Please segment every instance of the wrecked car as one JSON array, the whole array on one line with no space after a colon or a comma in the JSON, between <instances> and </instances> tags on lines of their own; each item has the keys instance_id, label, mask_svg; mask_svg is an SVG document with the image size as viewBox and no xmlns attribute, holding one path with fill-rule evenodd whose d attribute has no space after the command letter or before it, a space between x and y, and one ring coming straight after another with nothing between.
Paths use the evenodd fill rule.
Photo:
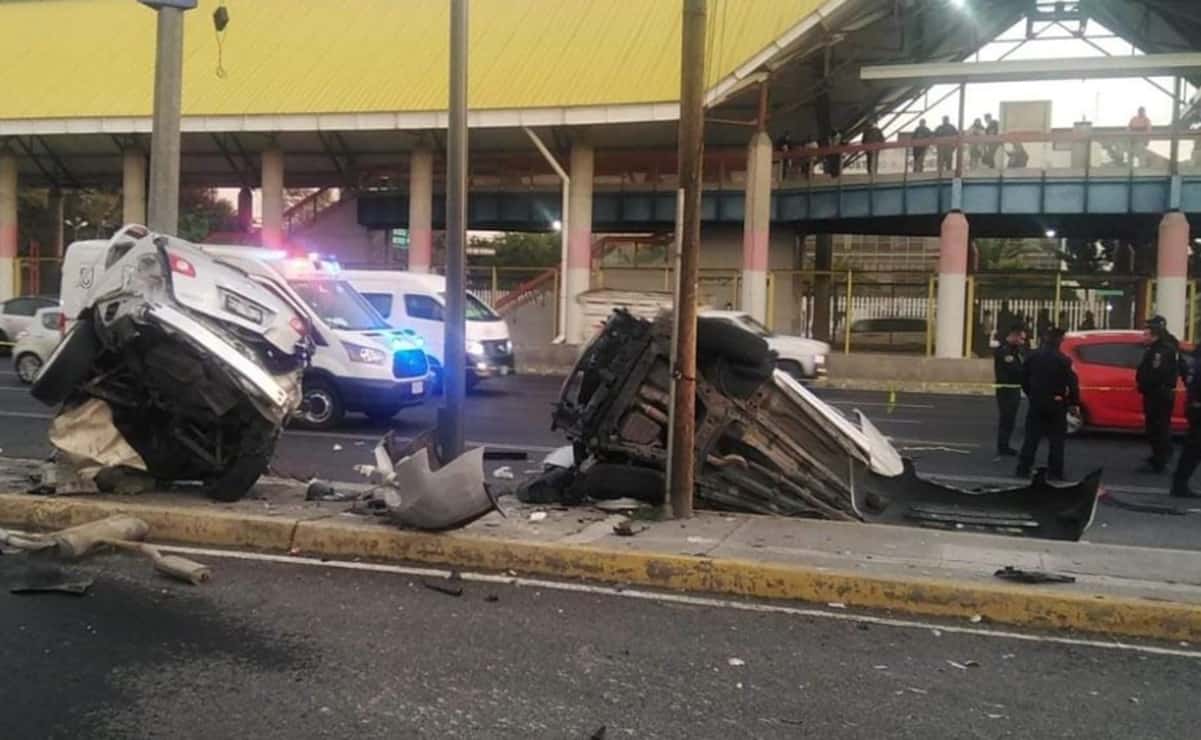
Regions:
<instances>
[{"instance_id":1,"label":"wrecked car","mask_svg":"<svg viewBox=\"0 0 1201 740\"><path fill-rule=\"evenodd\" d=\"M1008 490L967 491L922 478L860 411L853 422L785 373L774 369L774 358L763 339L731 323L703 318L698 320L695 449L695 493L698 504L717 509L837 520L963 528L1068 540L1079 539L1093 518L1100 480L1100 470L1073 485L1051 485L1041 475L1027 486ZM566 499L632 496L656 504L664 500L671 376L671 315L665 312L652 322L618 309L583 352L564 385L553 413L553 427L564 431L573 444L575 465L569 474L552 472Z\"/></svg>"},{"instance_id":2,"label":"wrecked car","mask_svg":"<svg viewBox=\"0 0 1201 740\"><path fill-rule=\"evenodd\" d=\"M71 244L65 257L62 292L68 332L45 363L30 391L39 401L62 408L52 427L51 440L60 453L94 469L114 465L142 470L160 481L199 481L209 497L229 502L243 496L267 468L283 423L301 406L301 378L310 350L307 327L296 306L235 268L217 261L190 243L129 224L107 241L92 240ZM116 454L100 454L101 450L124 450Z\"/></svg>"}]
</instances>

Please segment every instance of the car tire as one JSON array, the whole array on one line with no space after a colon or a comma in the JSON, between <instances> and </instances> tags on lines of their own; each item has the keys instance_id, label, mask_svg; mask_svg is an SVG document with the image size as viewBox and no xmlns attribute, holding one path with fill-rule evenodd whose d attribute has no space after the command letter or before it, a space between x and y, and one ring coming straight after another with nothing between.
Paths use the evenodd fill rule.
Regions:
<instances>
[{"instance_id":1,"label":"car tire","mask_svg":"<svg viewBox=\"0 0 1201 740\"><path fill-rule=\"evenodd\" d=\"M606 500L627 497L655 505L660 505L664 502L666 490L664 474L660 470L621 463L598 463L579 476L573 486L571 493L578 499L589 498L596 500Z\"/></svg>"},{"instance_id":2,"label":"car tire","mask_svg":"<svg viewBox=\"0 0 1201 740\"><path fill-rule=\"evenodd\" d=\"M27 385L31 385L36 379L42 367L42 361L37 355L30 352L25 352L14 358L14 368L19 380Z\"/></svg>"},{"instance_id":3,"label":"car tire","mask_svg":"<svg viewBox=\"0 0 1201 740\"><path fill-rule=\"evenodd\" d=\"M42 370L31 386L31 396L49 406L59 405L91 374L94 362L100 351L100 344L90 320L79 320L46 361Z\"/></svg>"},{"instance_id":4,"label":"car tire","mask_svg":"<svg viewBox=\"0 0 1201 740\"><path fill-rule=\"evenodd\" d=\"M777 359L775 363L775 368L784 372L793 378L798 381L805 381L810 379L800 362L789 359L783 360Z\"/></svg>"},{"instance_id":5,"label":"car tire","mask_svg":"<svg viewBox=\"0 0 1201 740\"><path fill-rule=\"evenodd\" d=\"M322 378L308 378L303 383L302 396L305 410L294 417L296 426L306 429L319 430L327 430L338 426L345 417L345 407L337 391L332 383Z\"/></svg>"},{"instance_id":6,"label":"car tire","mask_svg":"<svg viewBox=\"0 0 1201 740\"><path fill-rule=\"evenodd\" d=\"M5 357L11 355L12 347L10 345L12 341L3 330L0 330L0 357Z\"/></svg>"},{"instance_id":7,"label":"car tire","mask_svg":"<svg viewBox=\"0 0 1201 740\"><path fill-rule=\"evenodd\" d=\"M697 320L697 355L724 357L743 365L760 366L767 362L771 355L769 347L766 340L730 322L720 319L702 317Z\"/></svg>"},{"instance_id":8,"label":"car tire","mask_svg":"<svg viewBox=\"0 0 1201 740\"><path fill-rule=\"evenodd\" d=\"M265 420L260 420L244 427L241 450L237 457L223 472L216 476L205 480L202 492L211 499L222 502L234 502L243 498L252 488L257 481L267 470L273 455L276 440L275 427Z\"/></svg>"}]
</instances>

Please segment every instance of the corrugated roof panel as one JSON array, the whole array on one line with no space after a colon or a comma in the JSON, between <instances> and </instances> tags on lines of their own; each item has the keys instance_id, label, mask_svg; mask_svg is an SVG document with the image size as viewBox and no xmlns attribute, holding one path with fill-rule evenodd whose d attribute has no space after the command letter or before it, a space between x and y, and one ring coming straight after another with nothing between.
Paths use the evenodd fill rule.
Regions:
<instances>
[{"instance_id":1,"label":"corrugated roof panel","mask_svg":"<svg viewBox=\"0 0 1201 740\"><path fill-rule=\"evenodd\" d=\"M447 103L448 0L225 0L232 19L224 40L224 79L216 75L218 47L210 16L219 0L201 0L199 9L186 15L184 115L294 114L441 110ZM671 0L472 0L469 105L475 109L557 107L674 101L679 93L680 2ZM0 119L131 116L148 116L152 102L155 13L131 0L0 0ZM822 0L711 0L708 84L718 81L812 12Z\"/></svg>"}]
</instances>

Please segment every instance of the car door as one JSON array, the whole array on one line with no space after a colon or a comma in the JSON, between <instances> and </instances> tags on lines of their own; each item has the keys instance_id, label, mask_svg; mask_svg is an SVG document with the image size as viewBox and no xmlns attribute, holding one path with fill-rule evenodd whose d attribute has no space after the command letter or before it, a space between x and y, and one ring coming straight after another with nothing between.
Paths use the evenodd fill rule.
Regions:
<instances>
[{"instance_id":1,"label":"car door","mask_svg":"<svg viewBox=\"0 0 1201 740\"><path fill-rule=\"evenodd\" d=\"M1136 338L1128 341L1114 339L1077 345L1074 352L1080 364L1076 371L1080 379L1082 401L1089 424L1093 426L1136 429L1143 425L1142 399L1136 387L1136 370L1145 350Z\"/></svg>"},{"instance_id":2,"label":"car door","mask_svg":"<svg viewBox=\"0 0 1201 740\"><path fill-rule=\"evenodd\" d=\"M403 298L403 306L406 319L404 328L412 329L424 339L426 353L443 363L444 345L444 313L442 303L431 295L420 293L404 293ZM401 324L397 321L392 321L393 327Z\"/></svg>"}]
</instances>

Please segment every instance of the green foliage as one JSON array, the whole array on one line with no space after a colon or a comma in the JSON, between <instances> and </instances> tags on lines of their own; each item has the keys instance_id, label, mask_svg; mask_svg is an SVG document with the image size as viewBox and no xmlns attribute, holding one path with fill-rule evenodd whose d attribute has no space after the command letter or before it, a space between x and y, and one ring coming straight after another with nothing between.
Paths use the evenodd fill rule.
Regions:
<instances>
[{"instance_id":1,"label":"green foliage","mask_svg":"<svg viewBox=\"0 0 1201 740\"><path fill-rule=\"evenodd\" d=\"M491 237L473 237L470 241L470 247L491 247L496 250L494 256L473 256L469 259L473 265L505 267L551 267L559 264L561 256L561 238L559 233L504 232Z\"/></svg>"},{"instance_id":2,"label":"green foliage","mask_svg":"<svg viewBox=\"0 0 1201 740\"><path fill-rule=\"evenodd\" d=\"M228 201L218 198L216 189L193 188L180 191L179 237L191 241L201 241L212 232L237 230L237 218L235 206Z\"/></svg>"}]
</instances>

